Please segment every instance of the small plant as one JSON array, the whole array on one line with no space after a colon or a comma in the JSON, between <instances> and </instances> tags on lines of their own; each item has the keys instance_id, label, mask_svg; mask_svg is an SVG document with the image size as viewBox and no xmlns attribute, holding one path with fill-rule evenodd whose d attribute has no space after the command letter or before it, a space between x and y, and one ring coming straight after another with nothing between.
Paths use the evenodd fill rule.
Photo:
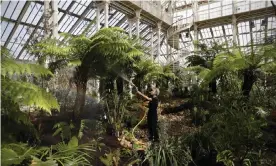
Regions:
<instances>
[{"instance_id":1,"label":"small plant","mask_svg":"<svg viewBox=\"0 0 276 166\"><path fill-rule=\"evenodd\" d=\"M120 149L116 149L116 150L107 154L104 154L106 155L100 157L101 162L106 166L119 166L120 156L121 156Z\"/></svg>"},{"instance_id":2,"label":"small plant","mask_svg":"<svg viewBox=\"0 0 276 166\"><path fill-rule=\"evenodd\" d=\"M55 124L53 128L54 129L56 129L54 133L53 132L53 136L55 136L59 134L60 134L60 135L62 139L62 141L66 141L70 140L72 134L71 130L75 128L74 123L73 125L72 120L69 125L67 122L60 122Z\"/></svg>"},{"instance_id":3,"label":"small plant","mask_svg":"<svg viewBox=\"0 0 276 166\"><path fill-rule=\"evenodd\" d=\"M126 111L126 106L127 106L129 101L127 97L124 94L118 95L116 91L115 91L107 95L104 101L105 103L105 113L107 117L108 124L112 127L112 130L114 130L116 136L119 136L119 134L122 130L122 124L125 117Z\"/></svg>"},{"instance_id":4,"label":"small plant","mask_svg":"<svg viewBox=\"0 0 276 166\"><path fill-rule=\"evenodd\" d=\"M146 157L144 161L148 161L151 166L157 166L155 165L162 166L172 165L176 166L181 165L186 165L191 161L192 161L191 155L188 149L184 147L182 142L180 138L169 138L158 144L154 144L147 149L146 153Z\"/></svg>"}]
</instances>

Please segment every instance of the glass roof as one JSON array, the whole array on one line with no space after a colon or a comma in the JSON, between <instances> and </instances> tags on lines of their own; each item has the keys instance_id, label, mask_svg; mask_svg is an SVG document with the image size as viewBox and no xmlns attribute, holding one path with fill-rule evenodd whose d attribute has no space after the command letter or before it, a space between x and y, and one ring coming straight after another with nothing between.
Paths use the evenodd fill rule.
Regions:
<instances>
[{"instance_id":1,"label":"glass roof","mask_svg":"<svg viewBox=\"0 0 276 166\"><path fill-rule=\"evenodd\" d=\"M237 24L238 33L237 35L238 39L238 43L244 50L252 44L257 45L263 43L268 38L276 38L276 19L275 15L273 11L268 15L259 17L258 15L249 15L258 10L263 9L264 13L270 6L270 9L272 5L270 1L243 0L237 0L235 6L236 4ZM233 3L232 1L217 1L208 1L199 5L197 14L198 18L197 22L203 22L198 26L203 25L203 28L198 28L198 36L199 42L204 43L210 46L212 42L226 43L228 47L233 47L233 27L232 23ZM180 50L189 50L191 53L194 49L192 42L194 38L194 32L195 31L191 30L187 32L181 32L179 40L180 44ZM174 13L174 22L179 22L184 23L186 18L193 17L193 12L191 7L187 6L181 10L179 10ZM209 25L207 20L215 20L220 23L217 25ZM242 18L244 14L246 17ZM176 52L178 50L172 49ZM178 1L177 4L181 4Z\"/></svg>"},{"instance_id":2,"label":"glass roof","mask_svg":"<svg viewBox=\"0 0 276 166\"><path fill-rule=\"evenodd\" d=\"M35 60L35 58L29 55L25 48L29 45L39 40L43 37L44 29L43 13L44 11L43 0L37 1L9 1L5 0L1 2L1 45L7 47L16 59L31 60ZM221 23L217 25L210 25L198 29L198 38L200 42L204 42L208 45L215 41L221 43L227 43L231 48L233 37L233 26L228 18L234 12L233 5L231 0L224 1L212 0L199 0L197 21L202 22L210 20L219 20ZM96 14L95 1L89 0L58 0L58 27L59 33L66 32L76 35L81 34L91 21L96 20ZM276 36L276 22L275 15L273 12L272 15L263 17L253 16L244 20L238 20L237 24L238 32L238 42L241 47L246 47L250 44L257 44L264 42L265 38ZM178 60L179 54L183 55L187 55L194 50L193 40L195 39L194 30L181 32L176 40L180 42L180 51L169 46L166 38L167 32L161 32L161 57L162 61L170 56L168 51L171 50L172 59ZM194 17L192 7L193 0L173 1L175 9L174 12L174 22L181 20L185 20L187 23L193 20ZM150 47L144 51L150 55L152 42L154 47L154 55L157 55L157 36L156 32L151 30L151 26L142 19L140 25L140 35L143 46ZM242 0L237 0L235 12L241 16L245 13L265 8L271 7L270 1ZM122 28L129 32L128 17L125 13L117 10L110 4L109 15L109 27L117 26ZM96 33L96 23L90 29L86 36L91 36ZM100 13L101 28L104 26L104 13L102 9ZM168 8L170 1L168 0L162 0L160 4ZM136 29L133 25L131 34L136 35ZM153 42L151 38L153 32ZM227 18L225 20L218 18Z\"/></svg>"},{"instance_id":3,"label":"glass roof","mask_svg":"<svg viewBox=\"0 0 276 166\"><path fill-rule=\"evenodd\" d=\"M43 0L39 1L1 1L1 45L6 47L10 50L14 57L18 59L28 60L32 60L35 58L28 54L25 48L32 43L42 38L44 30L43 11L44 11ZM90 0L78 0L74 1L70 0L59 0L58 3L59 12L58 13L58 27L59 33L64 32L70 33L76 35L81 34L91 21L96 20L96 9L90 4L94 2ZM112 27L117 26L122 28L129 32L127 17L124 13L114 9L110 5L109 14L109 26ZM141 21L140 26L140 36L143 38L141 42L145 44L143 45L148 45L151 34L148 30L149 30L149 25L145 24ZM87 35L91 36L96 33L96 24L92 26ZM101 23L100 23L103 28L104 24L104 13L105 12L101 11L100 18ZM136 29L134 25L131 33L136 34ZM161 32L161 38L165 35ZM155 44L157 40L157 38L155 34ZM157 54L157 51L154 52Z\"/></svg>"}]
</instances>

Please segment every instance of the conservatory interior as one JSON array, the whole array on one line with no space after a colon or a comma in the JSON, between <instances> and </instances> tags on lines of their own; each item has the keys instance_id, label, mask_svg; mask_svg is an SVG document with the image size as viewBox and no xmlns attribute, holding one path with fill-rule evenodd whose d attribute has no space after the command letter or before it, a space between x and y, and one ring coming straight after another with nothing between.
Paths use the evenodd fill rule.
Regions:
<instances>
[{"instance_id":1,"label":"conservatory interior","mask_svg":"<svg viewBox=\"0 0 276 166\"><path fill-rule=\"evenodd\" d=\"M105 0L1 0L1 165L6 166L65 166L69 165L124 166L276 166L276 1L260 0L147 0L143 1L131 0L117 1Z\"/></svg>"}]
</instances>

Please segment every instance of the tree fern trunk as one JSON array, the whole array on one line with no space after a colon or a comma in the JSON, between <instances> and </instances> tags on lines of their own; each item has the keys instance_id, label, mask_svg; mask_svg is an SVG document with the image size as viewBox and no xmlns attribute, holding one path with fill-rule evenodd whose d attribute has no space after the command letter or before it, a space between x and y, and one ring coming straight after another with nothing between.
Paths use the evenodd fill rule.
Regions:
<instances>
[{"instance_id":1,"label":"tree fern trunk","mask_svg":"<svg viewBox=\"0 0 276 166\"><path fill-rule=\"evenodd\" d=\"M75 81L76 85L77 91L75 102L74 109L74 117L73 117L75 120L79 118L80 114L83 110L85 103L85 99L87 86L88 76L88 69L82 66L81 66L77 68L76 69Z\"/></svg>"},{"instance_id":2,"label":"tree fern trunk","mask_svg":"<svg viewBox=\"0 0 276 166\"><path fill-rule=\"evenodd\" d=\"M244 79L242 86L242 91L244 96L249 97L250 92L252 89L254 83L256 79L254 73L254 71L250 69L246 69L248 70L245 70L243 75Z\"/></svg>"},{"instance_id":3,"label":"tree fern trunk","mask_svg":"<svg viewBox=\"0 0 276 166\"><path fill-rule=\"evenodd\" d=\"M100 92L100 96L103 96L105 89L105 80L101 79L100 82L100 89L99 87L100 91L99 89Z\"/></svg>"},{"instance_id":4,"label":"tree fern trunk","mask_svg":"<svg viewBox=\"0 0 276 166\"><path fill-rule=\"evenodd\" d=\"M120 77L118 77L116 81L116 83L118 95L122 94L124 90L124 83L122 78Z\"/></svg>"},{"instance_id":5,"label":"tree fern trunk","mask_svg":"<svg viewBox=\"0 0 276 166\"><path fill-rule=\"evenodd\" d=\"M217 92L217 87L216 80L213 80L213 81L209 83L209 88L211 93L212 92L214 94L218 93Z\"/></svg>"}]
</instances>

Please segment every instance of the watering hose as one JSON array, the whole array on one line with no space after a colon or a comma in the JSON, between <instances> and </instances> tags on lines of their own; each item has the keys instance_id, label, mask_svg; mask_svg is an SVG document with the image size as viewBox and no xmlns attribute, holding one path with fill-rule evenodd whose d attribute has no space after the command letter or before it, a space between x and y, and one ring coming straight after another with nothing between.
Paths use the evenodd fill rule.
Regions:
<instances>
[{"instance_id":1,"label":"watering hose","mask_svg":"<svg viewBox=\"0 0 276 166\"><path fill-rule=\"evenodd\" d=\"M142 118L135 126L132 131L132 138L133 136L134 140L139 140L135 137L134 133L136 129L142 122L145 118L147 113L146 109L145 108L144 114ZM130 83L137 89L137 85L136 87L131 81Z\"/></svg>"},{"instance_id":2,"label":"watering hose","mask_svg":"<svg viewBox=\"0 0 276 166\"><path fill-rule=\"evenodd\" d=\"M136 129L142 122L145 118L146 116L147 111L145 109L144 114L142 118L134 128L133 128L132 132L132 136L136 141L137 139L134 134L134 133Z\"/></svg>"}]
</instances>

